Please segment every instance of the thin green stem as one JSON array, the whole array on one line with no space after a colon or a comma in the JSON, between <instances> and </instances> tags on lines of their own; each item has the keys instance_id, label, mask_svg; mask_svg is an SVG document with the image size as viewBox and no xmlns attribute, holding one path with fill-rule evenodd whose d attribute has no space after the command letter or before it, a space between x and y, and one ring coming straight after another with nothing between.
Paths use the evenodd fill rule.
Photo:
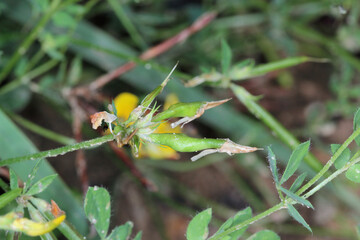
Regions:
<instances>
[{"instance_id":1,"label":"thin green stem","mask_svg":"<svg viewBox=\"0 0 360 240\"><path fill-rule=\"evenodd\" d=\"M4 192L6 192L10 190L10 188L6 182L5 184L5 181L0 178L0 188L3 189Z\"/></svg>"},{"instance_id":2,"label":"thin green stem","mask_svg":"<svg viewBox=\"0 0 360 240\"><path fill-rule=\"evenodd\" d=\"M286 208L286 203L282 202L265 211L255 216L254 217L240 223L241 224L236 225L217 235L211 237L207 240L214 240L221 239L226 236L233 232L234 232L243 228L270 215L271 214L281 209Z\"/></svg>"},{"instance_id":3,"label":"thin green stem","mask_svg":"<svg viewBox=\"0 0 360 240\"><path fill-rule=\"evenodd\" d=\"M339 175L347 170L352 166L359 162L360 162L360 151L356 152L358 153L355 153L351 160L343 167L340 169L336 171L319 184L315 187L305 194L303 196L304 198L308 198L318 191L328 183L338 176Z\"/></svg>"},{"instance_id":4,"label":"thin green stem","mask_svg":"<svg viewBox=\"0 0 360 240\"><path fill-rule=\"evenodd\" d=\"M81 149L85 149L95 147L107 142L111 141L115 139L115 135L109 134L111 135L107 135L97 138L82 142L75 144L62 147L50 150L40 152L24 156L12 158L7 159L0 161L0 166L4 166L9 165L15 163L31 160L35 160L45 158L51 157L55 157L59 155L63 155L63 154Z\"/></svg>"},{"instance_id":5,"label":"thin green stem","mask_svg":"<svg viewBox=\"0 0 360 240\"><path fill-rule=\"evenodd\" d=\"M238 86L234 84L231 84L230 87L236 96L248 109L254 116L260 120L270 128L280 139L282 141L286 144L293 150L297 147L300 143L289 131L268 112L264 109L258 104L256 102L256 97L253 96L242 87ZM323 166L318 159L313 156L312 154L308 154L304 160L313 170L317 172L321 170Z\"/></svg>"},{"instance_id":6,"label":"thin green stem","mask_svg":"<svg viewBox=\"0 0 360 240\"><path fill-rule=\"evenodd\" d=\"M124 10L120 2L115 0L108 0L109 4L111 5L113 10L118 18L125 28L135 43L143 50L147 48L147 44L146 43L130 20L129 19Z\"/></svg>"},{"instance_id":7,"label":"thin green stem","mask_svg":"<svg viewBox=\"0 0 360 240\"><path fill-rule=\"evenodd\" d=\"M49 130L31 122L23 118L18 115L8 112L7 113L9 116L19 124L21 125L27 129L37 134L46 138L65 145L70 145L75 143L77 142L73 139L68 137Z\"/></svg>"},{"instance_id":8,"label":"thin green stem","mask_svg":"<svg viewBox=\"0 0 360 240\"><path fill-rule=\"evenodd\" d=\"M0 94L6 93L18 87L18 86L27 84L33 79L46 72L50 70L58 64L59 60L53 59L46 62L33 70L22 76L12 81L0 89ZM45 54L44 50L40 49L33 57L29 63L28 62L27 70L32 69L41 59ZM88 2L85 6L85 11L77 16L76 19L79 22L84 15L99 1L97 0L93 0ZM72 35L76 28L74 27L67 31L66 35L69 37ZM64 53L69 45L66 45L61 48L60 53ZM70 0L62 5L65 6L79 0Z\"/></svg>"},{"instance_id":9,"label":"thin green stem","mask_svg":"<svg viewBox=\"0 0 360 240\"><path fill-rule=\"evenodd\" d=\"M82 240L87 239L79 233L69 222L65 220L65 221L60 224L57 228L68 240ZM41 213L51 220L55 218L54 217L50 212L46 211Z\"/></svg>"},{"instance_id":10,"label":"thin green stem","mask_svg":"<svg viewBox=\"0 0 360 240\"><path fill-rule=\"evenodd\" d=\"M31 80L35 78L48 71L57 65L58 61L59 60L53 60L46 62L38 67L19 78L13 81L12 81L0 89L0 94L4 94L13 90L19 86L28 84Z\"/></svg>"},{"instance_id":11,"label":"thin green stem","mask_svg":"<svg viewBox=\"0 0 360 240\"><path fill-rule=\"evenodd\" d=\"M349 137L341 146L320 171L306 184L295 193L298 195L299 195L306 191L308 189L324 175L329 169L336 160L341 154L349 145L356 137L360 135L360 128L359 128L355 130Z\"/></svg>"},{"instance_id":12,"label":"thin green stem","mask_svg":"<svg viewBox=\"0 0 360 240\"><path fill-rule=\"evenodd\" d=\"M41 59L45 56L45 52L41 49L39 49L36 53L29 61L26 68L26 71L29 71L34 68Z\"/></svg>"},{"instance_id":13,"label":"thin green stem","mask_svg":"<svg viewBox=\"0 0 360 240\"><path fill-rule=\"evenodd\" d=\"M61 0L54 0L45 14L40 20L30 33L20 45L16 51L12 56L0 73L0 83L5 79L13 68L20 58L22 56L25 54L30 46L34 41L38 35L40 31L44 28L47 23L58 8L61 2Z\"/></svg>"}]
</instances>

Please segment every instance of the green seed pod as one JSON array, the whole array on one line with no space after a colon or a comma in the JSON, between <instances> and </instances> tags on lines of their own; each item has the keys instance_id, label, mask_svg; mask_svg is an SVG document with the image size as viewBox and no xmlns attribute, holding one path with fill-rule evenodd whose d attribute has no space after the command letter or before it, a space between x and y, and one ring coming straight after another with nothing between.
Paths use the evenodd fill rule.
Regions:
<instances>
[{"instance_id":1,"label":"green seed pod","mask_svg":"<svg viewBox=\"0 0 360 240\"><path fill-rule=\"evenodd\" d=\"M152 121L156 122L175 117L181 117L183 118L176 122L171 124L172 129L173 128L181 124L184 125L190 122L204 114L205 110L218 106L230 100L231 99L224 99L224 100L208 102L203 102L181 103L177 103L171 106L166 110L156 115L152 120Z\"/></svg>"},{"instance_id":2,"label":"green seed pod","mask_svg":"<svg viewBox=\"0 0 360 240\"><path fill-rule=\"evenodd\" d=\"M15 189L14 189L5 193L0 196L0 209L2 208L21 195L22 189L23 188L17 188Z\"/></svg>"},{"instance_id":3,"label":"green seed pod","mask_svg":"<svg viewBox=\"0 0 360 240\"><path fill-rule=\"evenodd\" d=\"M220 148L227 140L221 139L205 139L193 138L188 136L184 134L170 133L166 133L160 134L154 133L142 138L145 140L154 143L168 146L175 150L179 152L193 152L211 148Z\"/></svg>"},{"instance_id":4,"label":"green seed pod","mask_svg":"<svg viewBox=\"0 0 360 240\"><path fill-rule=\"evenodd\" d=\"M168 109L156 115L152 120L156 122L175 117L190 117L195 116L199 108L207 102L198 102L184 103L180 102L170 106Z\"/></svg>"},{"instance_id":5,"label":"green seed pod","mask_svg":"<svg viewBox=\"0 0 360 240\"><path fill-rule=\"evenodd\" d=\"M142 139L149 142L167 146L179 152L194 152L204 150L197 155L191 158L192 162L206 155L218 152L221 153L226 153L230 155L238 153L247 153L255 151L260 149L254 147L250 147L237 144L228 139L202 139L189 137L183 134L167 133L162 134L154 134L139 136Z\"/></svg>"}]
</instances>

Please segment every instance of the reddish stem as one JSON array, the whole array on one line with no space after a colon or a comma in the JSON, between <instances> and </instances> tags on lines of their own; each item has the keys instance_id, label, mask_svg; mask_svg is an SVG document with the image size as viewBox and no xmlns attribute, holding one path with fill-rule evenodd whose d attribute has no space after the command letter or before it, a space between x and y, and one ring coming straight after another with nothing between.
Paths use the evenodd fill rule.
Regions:
<instances>
[{"instance_id":1,"label":"reddish stem","mask_svg":"<svg viewBox=\"0 0 360 240\"><path fill-rule=\"evenodd\" d=\"M210 12L202 15L190 26L174 36L155 46L149 49L140 55L140 59L144 60L148 60L153 58L165 52L171 48L175 45L186 40L190 36L195 33L199 31L209 24L216 16L216 12ZM132 61L123 65L112 71L101 76L96 79L89 85L83 86L73 89L73 94L78 95L89 96L89 89L91 93L98 89L102 87L114 79L127 72L134 68L136 65L136 63Z\"/></svg>"}]
</instances>

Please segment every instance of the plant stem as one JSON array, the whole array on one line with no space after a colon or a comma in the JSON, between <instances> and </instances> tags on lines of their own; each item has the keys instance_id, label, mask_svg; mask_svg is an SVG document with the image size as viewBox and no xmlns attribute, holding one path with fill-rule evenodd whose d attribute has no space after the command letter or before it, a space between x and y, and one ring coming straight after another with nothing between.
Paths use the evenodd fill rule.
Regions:
<instances>
[{"instance_id":1,"label":"plant stem","mask_svg":"<svg viewBox=\"0 0 360 240\"><path fill-rule=\"evenodd\" d=\"M45 26L51 17L56 11L61 2L60 0L54 0L48 10L38 23L28 35L25 39L20 45L16 51L12 56L0 73L0 83L4 80L18 61L21 56L25 54L30 46L36 38L38 34Z\"/></svg>"},{"instance_id":2,"label":"plant stem","mask_svg":"<svg viewBox=\"0 0 360 240\"><path fill-rule=\"evenodd\" d=\"M236 225L217 235L211 237L207 240L214 240L221 239L226 236L233 232L234 232L243 228L270 215L271 214L281 209L286 208L286 203L284 202L282 202L265 211L255 216L254 217L240 223L241 224Z\"/></svg>"},{"instance_id":3,"label":"plant stem","mask_svg":"<svg viewBox=\"0 0 360 240\"><path fill-rule=\"evenodd\" d=\"M57 228L68 240L82 240L87 239L79 233L69 222L65 220L65 221L60 224ZM55 218L54 217L51 213L52 212L45 211L41 213L51 220Z\"/></svg>"},{"instance_id":4,"label":"plant stem","mask_svg":"<svg viewBox=\"0 0 360 240\"><path fill-rule=\"evenodd\" d=\"M308 189L326 173L335 161L348 146L356 137L360 135L360 128L357 128L341 146L320 171L306 184L295 193L298 195L299 195L306 191Z\"/></svg>"},{"instance_id":5,"label":"plant stem","mask_svg":"<svg viewBox=\"0 0 360 240\"><path fill-rule=\"evenodd\" d=\"M7 112L8 115L19 124L21 125L27 129L39 135L64 145L68 145L76 143L77 142L73 139L68 137L49 130L40 126L17 115L10 112Z\"/></svg>"},{"instance_id":6,"label":"plant stem","mask_svg":"<svg viewBox=\"0 0 360 240\"><path fill-rule=\"evenodd\" d=\"M360 153L360 151L356 152L358 153L355 153L351 160L342 168L338 170L332 174L327 178L315 187L305 194L303 196L304 198L308 198L327 184L339 175L347 170L352 166L359 162L360 162L360 157L359 159Z\"/></svg>"},{"instance_id":7,"label":"plant stem","mask_svg":"<svg viewBox=\"0 0 360 240\"><path fill-rule=\"evenodd\" d=\"M7 159L0 161L0 166L4 166L9 165L15 163L31 160L33 160L50 157L54 157L59 155L63 155L66 153L82 149L90 148L98 146L106 142L107 142L111 141L115 139L115 135L109 134L111 135L107 135L97 138L82 142L75 144L62 147L46 151L44 151L24 156L12 158Z\"/></svg>"},{"instance_id":8,"label":"plant stem","mask_svg":"<svg viewBox=\"0 0 360 240\"><path fill-rule=\"evenodd\" d=\"M264 109L258 104L257 104L255 100L256 98L248 92L242 87L238 86L234 84L231 84L230 87L236 96L248 109L253 115L267 125L280 139L282 141L286 144L293 150L297 147L300 143L287 129L283 127L281 123L276 120L271 114ZM317 172L321 170L323 166L312 154L308 154L304 159L308 166L310 166L313 170Z\"/></svg>"},{"instance_id":9,"label":"plant stem","mask_svg":"<svg viewBox=\"0 0 360 240\"><path fill-rule=\"evenodd\" d=\"M128 17L125 12L120 2L115 0L108 0L109 3L112 7L112 9L129 34L133 41L143 50L147 48L147 44L146 43Z\"/></svg>"},{"instance_id":10,"label":"plant stem","mask_svg":"<svg viewBox=\"0 0 360 240\"><path fill-rule=\"evenodd\" d=\"M0 94L4 94L16 88L20 85L24 85L28 84L31 80L44 73L48 71L52 68L56 66L58 62L58 60L50 60L52 61L48 61L31 71L17 79L12 81L1 88L0 93Z\"/></svg>"}]
</instances>

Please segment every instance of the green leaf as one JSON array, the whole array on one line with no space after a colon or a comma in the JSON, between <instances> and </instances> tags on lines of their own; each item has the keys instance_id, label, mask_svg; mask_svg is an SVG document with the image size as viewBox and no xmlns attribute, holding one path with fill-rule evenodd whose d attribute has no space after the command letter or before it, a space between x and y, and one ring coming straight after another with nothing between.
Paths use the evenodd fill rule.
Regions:
<instances>
[{"instance_id":1,"label":"green leaf","mask_svg":"<svg viewBox=\"0 0 360 240\"><path fill-rule=\"evenodd\" d=\"M292 205L289 204L287 205L289 214L298 222L301 224L311 232L312 232L311 228L310 227L303 218L300 214Z\"/></svg>"},{"instance_id":2,"label":"green leaf","mask_svg":"<svg viewBox=\"0 0 360 240\"><path fill-rule=\"evenodd\" d=\"M212 216L212 211L210 208L201 212L194 217L190 222L187 229L186 236L187 240L199 240L206 239L208 235L209 231L208 230L208 226Z\"/></svg>"},{"instance_id":3,"label":"green leaf","mask_svg":"<svg viewBox=\"0 0 360 240\"><path fill-rule=\"evenodd\" d=\"M346 177L350 180L356 183L360 183L360 164L356 164L352 166L346 171Z\"/></svg>"},{"instance_id":4,"label":"green leaf","mask_svg":"<svg viewBox=\"0 0 360 240\"><path fill-rule=\"evenodd\" d=\"M221 225L219 229L214 235L215 236L225 231L231 227L232 227L241 223L246 220L251 218L252 216L252 209L249 207L246 208L240 211L234 216L233 217L228 219L225 223ZM227 239L230 240L234 240L238 239L246 230L248 228L246 227L243 228L238 230L228 235L227 234Z\"/></svg>"},{"instance_id":5,"label":"green leaf","mask_svg":"<svg viewBox=\"0 0 360 240\"><path fill-rule=\"evenodd\" d=\"M305 157L309 150L310 142L311 141L306 141L308 142L305 142L296 147L296 148L292 153L283 175L280 181L280 184L282 184L288 180L295 172L299 166L303 158Z\"/></svg>"},{"instance_id":6,"label":"green leaf","mask_svg":"<svg viewBox=\"0 0 360 240\"><path fill-rule=\"evenodd\" d=\"M139 231L133 239L134 240L141 240L142 236L142 232L140 230L140 233Z\"/></svg>"},{"instance_id":7,"label":"green leaf","mask_svg":"<svg viewBox=\"0 0 360 240\"><path fill-rule=\"evenodd\" d=\"M232 53L230 48L228 44L225 40L222 40L221 45L221 61L222 73L226 75L228 74L231 63L232 57Z\"/></svg>"},{"instance_id":8,"label":"green leaf","mask_svg":"<svg viewBox=\"0 0 360 240\"><path fill-rule=\"evenodd\" d=\"M349 160L351 156L351 152L350 149L346 148L341 154L335 161L334 165L336 169L339 169L343 167ZM336 154L334 153L339 149L341 145L339 144L331 144L331 148L332 154Z\"/></svg>"},{"instance_id":9,"label":"green leaf","mask_svg":"<svg viewBox=\"0 0 360 240\"><path fill-rule=\"evenodd\" d=\"M58 11L53 15L52 19L55 25L59 27L70 28L76 26L77 22L71 15L63 11Z\"/></svg>"},{"instance_id":10,"label":"green leaf","mask_svg":"<svg viewBox=\"0 0 360 240\"><path fill-rule=\"evenodd\" d=\"M296 192L302 184L304 181L306 177L307 173L305 173L307 172L303 173L299 176L296 179L291 186L289 190L291 192Z\"/></svg>"},{"instance_id":11,"label":"green leaf","mask_svg":"<svg viewBox=\"0 0 360 240\"><path fill-rule=\"evenodd\" d=\"M76 15L80 15L84 13L85 13L86 9L84 6L77 4L70 4L72 5L68 5L65 9L65 11L71 14Z\"/></svg>"},{"instance_id":12,"label":"green leaf","mask_svg":"<svg viewBox=\"0 0 360 240\"><path fill-rule=\"evenodd\" d=\"M269 146L268 148L268 159L270 167L273 177L274 181L278 184L279 182L278 173L276 163L276 158L271 148Z\"/></svg>"},{"instance_id":13,"label":"green leaf","mask_svg":"<svg viewBox=\"0 0 360 240\"><path fill-rule=\"evenodd\" d=\"M32 183L32 182L36 176L36 174L40 167L40 165L42 161L42 159L39 159L33 167L24 184L24 192L28 192L27 191L31 185Z\"/></svg>"},{"instance_id":14,"label":"green leaf","mask_svg":"<svg viewBox=\"0 0 360 240\"><path fill-rule=\"evenodd\" d=\"M9 169L10 177L10 187L12 190L17 188L19 187L18 182L18 178L15 172L12 168Z\"/></svg>"},{"instance_id":15,"label":"green leaf","mask_svg":"<svg viewBox=\"0 0 360 240\"><path fill-rule=\"evenodd\" d=\"M279 185L279 189L283 192L289 197L297 202L310 208L314 209L313 205L307 200L286 189L280 186Z\"/></svg>"},{"instance_id":16,"label":"green leaf","mask_svg":"<svg viewBox=\"0 0 360 240\"><path fill-rule=\"evenodd\" d=\"M21 86L11 90L6 90L6 86L0 90L5 91L5 93L0 94L0 106L4 109L9 110L15 112L23 110L28 104L30 102L32 93L29 88L28 86Z\"/></svg>"},{"instance_id":17,"label":"green leaf","mask_svg":"<svg viewBox=\"0 0 360 240\"><path fill-rule=\"evenodd\" d=\"M112 100L112 107L113 113L116 117L117 115L117 111L116 106L114 100Z\"/></svg>"},{"instance_id":18,"label":"green leaf","mask_svg":"<svg viewBox=\"0 0 360 240\"><path fill-rule=\"evenodd\" d=\"M262 230L250 236L247 240L280 240L280 238L275 232L268 230Z\"/></svg>"},{"instance_id":19,"label":"green leaf","mask_svg":"<svg viewBox=\"0 0 360 240\"><path fill-rule=\"evenodd\" d=\"M53 181L57 176L57 174L54 174L43 178L38 181L33 185L31 187L26 193L28 195L33 195L38 194L44 191Z\"/></svg>"},{"instance_id":20,"label":"green leaf","mask_svg":"<svg viewBox=\"0 0 360 240\"><path fill-rule=\"evenodd\" d=\"M78 84L80 80L80 78L82 74L82 61L81 57L77 55L73 60L70 65L70 68L68 76L68 83L70 86L74 86Z\"/></svg>"},{"instance_id":21,"label":"green leaf","mask_svg":"<svg viewBox=\"0 0 360 240\"><path fill-rule=\"evenodd\" d=\"M20 77L26 73L26 69L28 65L28 61L29 62L27 58L25 57L24 57L20 59L14 70L14 74L16 77Z\"/></svg>"},{"instance_id":22,"label":"green leaf","mask_svg":"<svg viewBox=\"0 0 360 240\"><path fill-rule=\"evenodd\" d=\"M20 188L16 188L0 195L0 209L4 207L8 204L14 200L19 196L21 195L22 189Z\"/></svg>"},{"instance_id":23,"label":"green leaf","mask_svg":"<svg viewBox=\"0 0 360 240\"><path fill-rule=\"evenodd\" d=\"M5 181L0 178L0 188L3 189L4 192L10 191L11 189Z\"/></svg>"},{"instance_id":24,"label":"green leaf","mask_svg":"<svg viewBox=\"0 0 360 240\"><path fill-rule=\"evenodd\" d=\"M358 127L359 129L360 123L360 107L356 112L354 116L353 124L353 128L354 132ZM360 136L359 136L355 138L355 141L359 147L360 145Z\"/></svg>"},{"instance_id":25,"label":"green leaf","mask_svg":"<svg viewBox=\"0 0 360 240\"><path fill-rule=\"evenodd\" d=\"M105 239L109 240L125 240L129 239L129 237L132 231L133 225L133 223L128 221L124 224L113 229L113 230L110 235Z\"/></svg>"},{"instance_id":26,"label":"green leaf","mask_svg":"<svg viewBox=\"0 0 360 240\"><path fill-rule=\"evenodd\" d=\"M41 12L46 10L48 9L50 4L49 5L49 0L34 0L29 2L33 5L34 9L35 7L38 11L42 11Z\"/></svg>"},{"instance_id":27,"label":"green leaf","mask_svg":"<svg viewBox=\"0 0 360 240\"><path fill-rule=\"evenodd\" d=\"M85 213L90 222L94 225L96 230L101 238L101 239L105 239L108 231L109 226L109 222L111 209L110 196L108 192L105 188L94 186L89 188L86 195L84 205Z\"/></svg>"}]
</instances>

